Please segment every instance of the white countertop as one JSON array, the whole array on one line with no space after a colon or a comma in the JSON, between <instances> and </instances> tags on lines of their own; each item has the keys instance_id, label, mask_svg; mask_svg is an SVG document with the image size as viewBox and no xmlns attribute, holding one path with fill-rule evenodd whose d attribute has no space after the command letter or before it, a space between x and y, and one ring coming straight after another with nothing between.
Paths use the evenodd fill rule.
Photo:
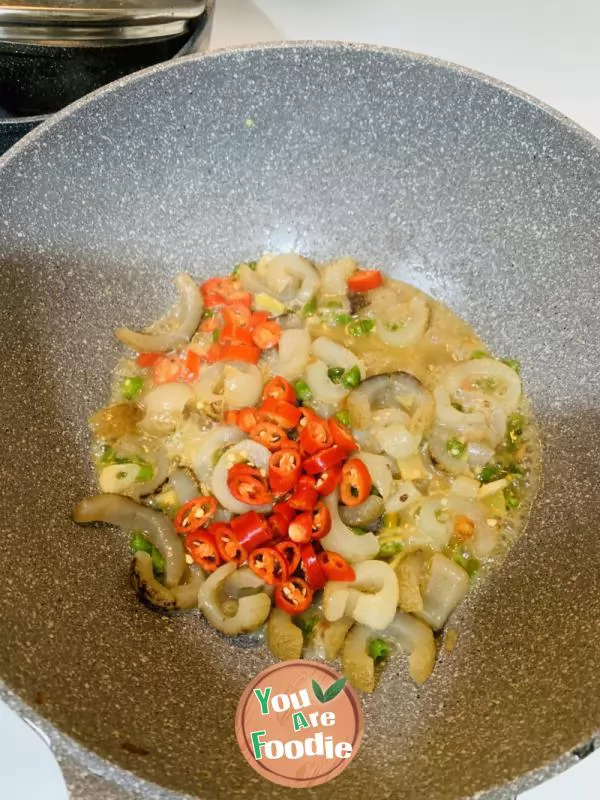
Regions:
<instances>
[{"instance_id":1,"label":"white countertop","mask_svg":"<svg viewBox=\"0 0 600 800\"><path fill-rule=\"evenodd\" d=\"M596 0L408 0L234 0L218 0L212 42L214 48L251 42L287 39L325 39L352 40L397 47L447 59L497 77L545 101L600 137L600 104L597 97L600 84L600 50L597 39L600 28L600 2ZM10 800L67 800L67 794L57 764L42 739L0 702L0 771L3 796ZM600 795L600 750L557 778L522 795L523 800L596 800Z\"/></svg>"},{"instance_id":2,"label":"white countertop","mask_svg":"<svg viewBox=\"0 0 600 800\"><path fill-rule=\"evenodd\" d=\"M467 66L503 80L545 101L600 137L600 104L597 97L600 80L600 49L598 45L600 26L600 3L595 0L218 0L212 43L213 48L250 42L284 39L330 39L359 41L396 47L435 56Z\"/></svg>"}]
</instances>

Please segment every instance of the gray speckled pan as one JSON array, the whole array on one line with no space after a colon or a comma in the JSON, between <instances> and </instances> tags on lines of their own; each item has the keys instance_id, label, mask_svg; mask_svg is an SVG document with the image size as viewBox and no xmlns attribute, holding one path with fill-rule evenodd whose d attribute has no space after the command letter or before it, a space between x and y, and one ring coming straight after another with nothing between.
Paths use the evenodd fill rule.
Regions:
<instances>
[{"instance_id":1,"label":"gray speckled pan","mask_svg":"<svg viewBox=\"0 0 600 800\"><path fill-rule=\"evenodd\" d=\"M543 487L526 534L500 571L461 609L459 646L439 662L433 678L419 692L409 681L401 658L384 672L378 692L363 699L367 732L359 757L333 785L306 791L306 797L364 798L375 784L378 796L417 800L456 800L481 793L503 799L572 763L598 731L600 720L600 536L598 526L598 466L600 458L600 156L599 143L556 113L506 87L451 65L400 52L348 45L304 44L246 49L186 59L119 82L68 109L25 139L0 161L0 245L1 417L0 695L47 732L67 774L74 800L123 800L130 797L279 798L297 795L264 782L243 762L234 737L235 705L248 679L270 661L264 650L225 641L194 616L167 621L139 606L128 586L128 543L114 530L76 528L69 516L73 503L92 489L86 416L106 398L108 374L119 352L111 331L121 323L144 325L172 302L172 276L182 268L201 278L266 250L296 250L322 259L348 253L423 287L471 322L497 352L519 357L545 443Z\"/></svg>"}]
</instances>

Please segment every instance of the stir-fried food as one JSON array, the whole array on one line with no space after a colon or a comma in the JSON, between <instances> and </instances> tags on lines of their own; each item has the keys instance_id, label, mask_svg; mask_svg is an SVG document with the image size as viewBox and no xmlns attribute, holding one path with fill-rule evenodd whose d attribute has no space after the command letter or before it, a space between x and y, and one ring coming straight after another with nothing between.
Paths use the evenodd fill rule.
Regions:
<instances>
[{"instance_id":1,"label":"stir-fried food","mask_svg":"<svg viewBox=\"0 0 600 800\"><path fill-rule=\"evenodd\" d=\"M278 658L316 657L339 658L350 682L366 692L374 689L378 665L404 651L411 677L421 684L435 667L437 635L478 579L498 563L523 526L534 491L539 457L536 429L522 391L518 361L494 358L466 323L429 296L374 269L361 269L351 257L319 265L293 253L238 265L229 277L215 277L198 284L186 274L176 279L180 300L173 312L142 333L120 328L116 336L135 353L121 360L115 372L111 401L90 419L100 495L80 502L73 513L77 522L104 522L122 527L131 536L133 586L143 603L162 612L199 611L213 627L230 637L265 629L268 646Z\"/></svg>"}]
</instances>

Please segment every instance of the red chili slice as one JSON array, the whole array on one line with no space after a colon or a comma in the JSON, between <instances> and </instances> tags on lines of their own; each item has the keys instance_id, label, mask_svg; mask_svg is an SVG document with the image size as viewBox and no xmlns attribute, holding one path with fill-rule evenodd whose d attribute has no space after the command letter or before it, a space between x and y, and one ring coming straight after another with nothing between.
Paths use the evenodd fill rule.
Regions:
<instances>
[{"instance_id":1,"label":"red chili slice","mask_svg":"<svg viewBox=\"0 0 600 800\"><path fill-rule=\"evenodd\" d=\"M191 380L195 380L200 372L202 364L202 360L201 356L196 350L188 349L185 356L185 368L188 374L187 377Z\"/></svg>"},{"instance_id":2,"label":"red chili slice","mask_svg":"<svg viewBox=\"0 0 600 800\"><path fill-rule=\"evenodd\" d=\"M266 521L273 538L280 539L287 537L290 522L282 515L284 514L274 513L266 519Z\"/></svg>"},{"instance_id":3,"label":"red chili slice","mask_svg":"<svg viewBox=\"0 0 600 800\"><path fill-rule=\"evenodd\" d=\"M259 410L262 418L279 426L288 430L297 426L302 415L301 409L289 402L270 398L266 398L263 402Z\"/></svg>"},{"instance_id":4,"label":"red chili slice","mask_svg":"<svg viewBox=\"0 0 600 800\"><path fill-rule=\"evenodd\" d=\"M266 583L272 585L280 583L287 579L288 573L287 562L283 554L274 547L260 547L249 554L248 565L253 572Z\"/></svg>"},{"instance_id":5,"label":"red chili slice","mask_svg":"<svg viewBox=\"0 0 600 800\"><path fill-rule=\"evenodd\" d=\"M244 291L240 289L235 289L226 299L228 305L241 305L246 306L249 310L252 304L252 295L248 292Z\"/></svg>"},{"instance_id":6,"label":"red chili slice","mask_svg":"<svg viewBox=\"0 0 600 800\"><path fill-rule=\"evenodd\" d=\"M214 537L207 531L203 530L191 531L186 535L184 544L187 551L195 562L207 571L212 572L221 564L221 557L217 548Z\"/></svg>"},{"instance_id":7,"label":"red chili slice","mask_svg":"<svg viewBox=\"0 0 600 800\"><path fill-rule=\"evenodd\" d=\"M272 451L276 451L285 445L288 441L286 433L282 427L266 421L261 421L251 428L249 432L250 437Z\"/></svg>"},{"instance_id":8,"label":"red chili slice","mask_svg":"<svg viewBox=\"0 0 600 800\"><path fill-rule=\"evenodd\" d=\"M271 349L277 345L281 336L281 326L273 320L269 320L256 326L252 333L254 344L262 350Z\"/></svg>"},{"instance_id":9,"label":"red chili slice","mask_svg":"<svg viewBox=\"0 0 600 800\"><path fill-rule=\"evenodd\" d=\"M147 368L152 367L156 362L158 360L163 357L161 353L139 353L136 359L137 363L140 367Z\"/></svg>"},{"instance_id":10,"label":"red chili slice","mask_svg":"<svg viewBox=\"0 0 600 800\"><path fill-rule=\"evenodd\" d=\"M298 515L290 524L288 532L289 538L295 542L304 543L323 538L330 532L332 524L331 514L323 502L318 502L313 510L304 512Z\"/></svg>"},{"instance_id":11,"label":"red chili slice","mask_svg":"<svg viewBox=\"0 0 600 800\"><path fill-rule=\"evenodd\" d=\"M288 535L291 541L303 544L311 541L312 535L312 515L310 511L306 511L297 515L294 520L289 524Z\"/></svg>"},{"instance_id":12,"label":"red chili slice","mask_svg":"<svg viewBox=\"0 0 600 800\"><path fill-rule=\"evenodd\" d=\"M222 560L228 562L230 561L240 565L247 560L248 554L245 548L241 546L230 527L224 523L214 523L208 527L208 531L213 534L220 556Z\"/></svg>"},{"instance_id":13,"label":"red chili slice","mask_svg":"<svg viewBox=\"0 0 600 800\"><path fill-rule=\"evenodd\" d=\"M300 433L300 443L303 451L311 455L330 447L335 443L327 421L315 415L308 418Z\"/></svg>"},{"instance_id":14,"label":"red chili slice","mask_svg":"<svg viewBox=\"0 0 600 800\"><path fill-rule=\"evenodd\" d=\"M300 511L305 511L310 510L315 507L319 496L315 486L315 479L307 475L302 475L299 479L294 489L293 493L288 502L293 509Z\"/></svg>"},{"instance_id":15,"label":"red chili slice","mask_svg":"<svg viewBox=\"0 0 600 800\"><path fill-rule=\"evenodd\" d=\"M217 503L214 497L210 496L200 496L190 501L180 508L174 519L174 526L176 531L181 534L185 534L196 531L208 523L216 511L217 507Z\"/></svg>"},{"instance_id":16,"label":"red chili slice","mask_svg":"<svg viewBox=\"0 0 600 800\"><path fill-rule=\"evenodd\" d=\"M237 417L236 424L241 430L247 433L258 423L259 419L258 414L256 409L249 407L240 409L237 413Z\"/></svg>"},{"instance_id":17,"label":"red chili slice","mask_svg":"<svg viewBox=\"0 0 600 800\"><path fill-rule=\"evenodd\" d=\"M269 320L271 318L271 314L266 311L255 311L252 313L250 327L253 328L258 326Z\"/></svg>"},{"instance_id":18,"label":"red chili slice","mask_svg":"<svg viewBox=\"0 0 600 800\"><path fill-rule=\"evenodd\" d=\"M240 361L246 363L256 364L260 356L260 351L257 347L241 344L226 344L222 346L218 345L219 350L215 360L220 361Z\"/></svg>"},{"instance_id":19,"label":"red chili slice","mask_svg":"<svg viewBox=\"0 0 600 800\"><path fill-rule=\"evenodd\" d=\"M366 500L370 493L372 484L371 478L367 468L362 460L354 458L347 461L342 468L342 478L340 488L340 498L342 503L348 506L355 506L360 504Z\"/></svg>"},{"instance_id":20,"label":"red chili slice","mask_svg":"<svg viewBox=\"0 0 600 800\"><path fill-rule=\"evenodd\" d=\"M222 305L241 305L250 308L252 299L250 293L241 290L238 282L229 278L225 278L216 277L208 280L200 287L204 302L205 307L209 308Z\"/></svg>"},{"instance_id":21,"label":"red chili slice","mask_svg":"<svg viewBox=\"0 0 600 800\"><path fill-rule=\"evenodd\" d=\"M341 556L337 553L330 551L324 551L319 554L318 558L327 580L334 581L354 581L356 577L352 566Z\"/></svg>"},{"instance_id":22,"label":"red chili slice","mask_svg":"<svg viewBox=\"0 0 600 800\"><path fill-rule=\"evenodd\" d=\"M296 510L291 506L290 506L289 502L285 501L274 504L273 511L276 513L283 515L286 519L288 523L292 521L296 515Z\"/></svg>"},{"instance_id":23,"label":"red chili slice","mask_svg":"<svg viewBox=\"0 0 600 800\"><path fill-rule=\"evenodd\" d=\"M338 420L332 418L328 420L333 442L337 445L341 447L349 452L353 452L359 449L357 444L346 427L341 424Z\"/></svg>"},{"instance_id":24,"label":"red chili slice","mask_svg":"<svg viewBox=\"0 0 600 800\"><path fill-rule=\"evenodd\" d=\"M248 328L230 324L226 324L222 330L218 341L223 344L240 345L254 347L254 343L252 334Z\"/></svg>"},{"instance_id":25,"label":"red chili slice","mask_svg":"<svg viewBox=\"0 0 600 800\"><path fill-rule=\"evenodd\" d=\"M302 462L300 453L296 450L285 447L275 452L271 456L269 462L268 474L270 489L277 495L281 495L293 489L297 482L302 472Z\"/></svg>"},{"instance_id":26,"label":"red chili slice","mask_svg":"<svg viewBox=\"0 0 600 800\"><path fill-rule=\"evenodd\" d=\"M241 305L232 304L224 307L221 313L225 326L230 325L237 328L250 327L252 315L248 307Z\"/></svg>"},{"instance_id":27,"label":"red chili slice","mask_svg":"<svg viewBox=\"0 0 600 800\"><path fill-rule=\"evenodd\" d=\"M280 376L275 376L266 383L263 392L263 399L267 399L282 400L291 403L296 403L296 395L294 390L290 383Z\"/></svg>"},{"instance_id":28,"label":"red chili slice","mask_svg":"<svg viewBox=\"0 0 600 800\"><path fill-rule=\"evenodd\" d=\"M307 582L314 591L322 589L326 582L326 577L312 544L308 543L301 546L301 560L302 566Z\"/></svg>"},{"instance_id":29,"label":"red chili slice","mask_svg":"<svg viewBox=\"0 0 600 800\"><path fill-rule=\"evenodd\" d=\"M234 410L227 410L224 415L224 423L228 425L237 425L238 412Z\"/></svg>"},{"instance_id":30,"label":"red chili slice","mask_svg":"<svg viewBox=\"0 0 600 800\"><path fill-rule=\"evenodd\" d=\"M300 409L302 415L298 426L302 429L308 422L309 420L318 416L315 411L310 408L306 406L302 406Z\"/></svg>"},{"instance_id":31,"label":"red chili slice","mask_svg":"<svg viewBox=\"0 0 600 800\"><path fill-rule=\"evenodd\" d=\"M200 290L203 295L207 294L208 295L213 294L228 295L233 289L232 283L230 278L217 276L208 279L200 286Z\"/></svg>"},{"instance_id":32,"label":"red chili slice","mask_svg":"<svg viewBox=\"0 0 600 800\"><path fill-rule=\"evenodd\" d=\"M274 597L276 606L285 612L291 615L300 613L308 608L311 604L313 597L313 592L307 583L299 577L292 577L275 588Z\"/></svg>"},{"instance_id":33,"label":"red chili slice","mask_svg":"<svg viewBox=\"0 0 600 800\"><path fill-rule=\"evenodd\" d=\"M315 486L318 492L322 496L327 496L335 490L341 481L341 468L339 467L333 467L323 472L317 477Z\"/></svg>"},{"instance_id":34,"label":"red chili slice","mask_svg":"<svg viewBox=\"0 0 600 800\"><path fill-rule=\"evenodd\" d=\"M352 292L365 292L377 288L383 284L383 276L379 270L360 270L351 275L347 282L348 289Z\"/></svg>"},{"instance_id":35,"label":"red chili slice","mask_svg":"<svg viewBox=\"0 0 600 800\"><path fill-rule=\"evenodd\" d=\"M306 472L313 475L324 472L340 464L346 459L348 454L343 448L338 445L333 446L319 452L304 462L303 467Z\"/></svg>"},{"instance_id":36,"label":"red chili slice","mask_svg":"<svg viewBox=\"0 0 600 800\"><path fill-rule=\"evenodd\" d=\"M263 545L271 539L272 535L265 517L254 511L251 511L231 519L231 527L236 539L248 553Z\"/></svg>"},{"instance_id":37,"label":"red chili slice","mask_svg":"<svg viewBox=\"0 0 600 800\"><path fill-rule=\"evenodd\" d=\"M233 496L241 502L251 505L261 505L271 502L272 496L268 488L266 478L263 477L258 469L247 464L236 464L229 469L227 477L227 484Z\"/></svg>"},{"instance_id":38,"label":"red chili slice","mask_svg":"<svg viewBox=\"0 0 600 800\"><path fill-rule=\"evenodd\" d=\"M286 558L288 574L290 577L296 570L299 565L301 556L299 545L292 541L285 541L275 544L275 548Z\"/></svg>"},{"instance_id":39,"label":"red chili slice","mask_svg":"<svg viewBox=\"0 0 600 800\"><path fill-rule=\"evenodd\" d=\"M221 360L222 352L222 348L220 344L214 342L209 348L204 355L204 357L208 363L212 364Z\"/></svg>"},{"instance_id":40,"label":"red chili slice","mask_svg":"<svg viewBox=\"0 0 600 800\"><path fill-rule=\"evenodd\" d=\"M210 309L217 308L225 304L225 299L221 295L214 293L207 293L203 295L203 300L205 308Z\"/></svg>"},{"instance_id":41,"label":"red chili slice","mask_svg":"<svg viewBox=\"0 0 600 800\"><path fill-rule=\"evenodd\" d=\"M332 520L330 512L326 505L321 501L319 501L311 513L312 521L311 538L317 540L323 538L330 532L332 525Z\"/></svg>"},{"instance_id":42,"label":"red chili slice","mask_svg":"<svg viewBox=\"0 0 600 800\"><path fill-rule=\"evenodd\" d=\"M154 363L152 367L152 380L155 385L160 385L171 382L177 381L182 371L182 362L173 356L160 356Z\"/></svg>"}]
</instances>

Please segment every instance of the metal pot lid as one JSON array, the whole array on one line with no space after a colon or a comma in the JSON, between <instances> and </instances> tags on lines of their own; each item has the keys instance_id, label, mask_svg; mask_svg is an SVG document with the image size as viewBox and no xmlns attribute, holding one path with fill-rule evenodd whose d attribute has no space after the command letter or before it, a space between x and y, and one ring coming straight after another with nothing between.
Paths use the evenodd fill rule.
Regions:
<instances>
[{"instance_id":1,"label":"metal pot lid","mask_svg":"<svg viewBox=\"0 0 600 800\"><path fill-rule=\"evenodd\" d=\"M197 19L206 9L206 0L178 0L171 4L163 0L77 0L0 0L0 41L7 41L55 43L60 40L71 43L76 40L86 43L152 38L160 38L181 34L187 30L191 20Z\"/></svg>"},{"instance_id":2,"label":"metal pot lid","mask_svg":"<svg viewBox=\"0 0 600 800\"><path fill-rule=\"evenodd\" d=\"M22 24L81 23L86 25L93 24L150 24L197 18L203 11L205 6L204 0L179 0L170 4L165 0L82 0L13 0L0 0L0 23Z\"/></svg>"}]
</instances>

